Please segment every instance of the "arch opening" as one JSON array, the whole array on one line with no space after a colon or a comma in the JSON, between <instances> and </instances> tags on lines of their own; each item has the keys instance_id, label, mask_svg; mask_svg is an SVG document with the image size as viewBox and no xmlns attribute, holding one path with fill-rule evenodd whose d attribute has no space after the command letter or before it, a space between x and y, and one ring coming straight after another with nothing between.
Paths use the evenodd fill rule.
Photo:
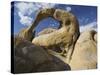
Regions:
<instances>
[{"instance_id":1,"label":"arch opening","mask_svg":"<svg viewBox=\"0 0 100 75\"><path fill-rule=\"evenodd\" d=\"M60 22L51 17L48 17L40 21L36 28L35 29L36 33L35 31L35 36L38 36L38 33L47 28L59 29L61 26L60 27Z\"/></svg>"}]
</instances>

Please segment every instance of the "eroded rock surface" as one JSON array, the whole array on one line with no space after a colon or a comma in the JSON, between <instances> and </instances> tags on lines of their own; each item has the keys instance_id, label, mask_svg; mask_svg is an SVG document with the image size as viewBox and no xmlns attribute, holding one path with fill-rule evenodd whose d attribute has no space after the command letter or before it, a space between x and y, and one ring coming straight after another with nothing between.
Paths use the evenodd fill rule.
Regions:
<instances>
[{"instance_id":1,"label":"eroded rock surface","mask_svg":"<svg viewBox=\"0 0 100 75\"><path fill-rule=\"evenodd\" d=\"M52 32L53 33L44 34L46 35L41 35L37 37L35 37L32 41L33 44L41 46L47 47L56 46L54 45L58 46L57 45L61 47L62 48L63 46L63 50L62 54L69 59L67 60L70 61L71 57L71 56L73 52L74 45L80 33L79 30L79 25L76 17L72 14L66 11L60 9L56 9L54 13L53 14L53 18L59 21L61 26L61 28L57 30ZM38 22L38 16L36 19L37 23ZM40 13L38 14L39 16L40 14L39 19L41 15L42 17L43 15L42 16ZM45 14L44 16L45 17ZM66 54L67 53L69 54Z\"/></svg>"},{"instance_id":2,"label":"eroded rock surface","mask_svg":"<svg viewBox=\"0 0 100 75\"><path fill-rule=\"evenodd\" d=\"M70 63L71 69L74 70L89 69L93 69L97 68L97 44L95 40L97 39L94 40L94 36L96 35L96 32L92 30L90 31L88 31L82 32L80 36L75 45L75 47L71 62Z\"/></svg>"}]
</instances>

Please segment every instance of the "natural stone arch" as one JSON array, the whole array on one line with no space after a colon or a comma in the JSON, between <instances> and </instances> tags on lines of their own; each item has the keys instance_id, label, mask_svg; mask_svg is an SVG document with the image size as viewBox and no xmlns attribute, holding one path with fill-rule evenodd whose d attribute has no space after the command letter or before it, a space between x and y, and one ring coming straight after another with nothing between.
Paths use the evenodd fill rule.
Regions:
<instances>
[{"instance_id":1,"label":"natural stone arch","mask_svg":"<svg viewBox=\"0 0 100 75\"><path fill-rule=\"evenodd\" d=\"M37 16L33 26L38 26L36 25L40 22L39 21L45 18L50 16L50 17L52 16L53 17L60 22L61 25L59 26L61 26L60 29L57 30L48 34L42 35L39 36L34 38L32 42L34 44L41 46L48 47L58 45L62 47L63 49L64 47L64 51L66 55L64 56L67 57L68 61L70 60L72 55L75 43L77 39L80 34L79 29L79 25L76 17L72 14L66 11L59 9L44 9L47 11L44 11L44 10L40 12Z\"/></svg>"},{"instance_id":2,"label":"natural stone arch","mask_svg":"<svg viewBox=\"0 0 100 75\"><path fill-rule=\"evenodd\" d=\"M50 13L50 10L52 14L51 16L52 16L56 19L60 21L63 27L64 28L61 28L58 30L52 32L48 34L42 35L44 36L40 35L39 37L35 37L32 42L33 43L36 45L42 46L42 45L46 47L53 45L53 46L58 45L62 46L67 52L68 50L68 53L66 57L58 56L60 55L54 52L52 53L51 54L59 58L61 58L62 61L64 58L64 62L66 63L68 62L67 59L70 60L71 56L72 56L73 58L72 59L70 64L72 69L77 69L77 67L81 68L80 67L82 67L82 65L84 66L84 64L80 65L78 64L77 63L76 57L75 59L74 57L77 56L81 57L78 55L79 54L85 56L81 51L81 46L79 50L80 51L76 51L79 49L77 49L78 47L78 43L76 42L78 38L78 36L80 40L79 34L81 37L79 30L79 25L76 17L72 14L68 12L66 12L62 10L58 9L54 10L51 11L52 10L50 9L44 9L40 11L40 13L44 14L48 14L49 17L50 15L51 14L46 12L42 13L41 11L46 10L48 10ZM33 24L24 31L21 33L25 32L23 33L27 33L29 32L26 30L30 30L34 30L34 29L37 25L38 21L37 20L41 20L42 18L41 16L40 19L37 18L41 15L38 14ZM93 39L96 43L97 41L97 34L96 34L92 37L95 39ZM65 39L65 40L61 40L57 39L56 41L56 39L58 36L61 38L61 36L65 36L65 37L62 38ZM94 61L94 66L93 64L92 68L96 68L97 63L95 62ZM58 34L57 35L56 33L60 32L58 33L62 32L62 35ZM75 64L75 61L78 66L74 66L76 67L72 66ZM70 21L68 20L67 16L71 17L70 18ZM94 43L94 42L92 43L86 42L90 44L90 45ZM94 46L89 46L91 50L91 48L92 47L94 47L95 48ZM74 50L75 50L73 56L72 55L73 51ZM76 47L74 48L75 43L76 43ZM68 42L64 41L66 40L67 38ZM80 45L84 46L86 45L81 44ZM67 35L66 33L63 32L67 31ZM61 15L56 15L59 13ZM82 59L84 58L80 58L84 61L86 61ZM23 37L26 38L26 35ZM54 34L55 35L56 35L56 38L55 38ZM91 64L89 64L90 66L91 69ZM87 38L83 39L83 40L87 40L85 39ZM92 48L93 50L97 50L95 49L94 49ZM79 53L77 54L75 53L77 52ZM71 20L72 23L70 23ZM90 40L89 38L88 42ZM86 44L87 48L88 46ZM60 40L60 45L59 43ZM64 35L66 34L66 36ZM85 34L84 36L86 36ZM89 49L88 51L90 51ZM96 61L98 60L94 60ZM28 37L29 39L29 36ZM56 42L53 42L54 41ZM80 44L80 41L79 42Z\"/></svg>"}]
</instances>

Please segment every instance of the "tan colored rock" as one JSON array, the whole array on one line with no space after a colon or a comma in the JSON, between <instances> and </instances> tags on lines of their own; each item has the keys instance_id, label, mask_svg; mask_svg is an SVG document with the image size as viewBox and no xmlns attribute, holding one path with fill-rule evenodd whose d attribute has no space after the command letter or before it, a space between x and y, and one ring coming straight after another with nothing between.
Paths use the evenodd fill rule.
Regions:
<instances>
[{"instance_id":1,"label":"tan colored rock","mask_svg":"<svg viewBox=\"0 0 100 75\"><path fill-rule=\"evenodd\" d=\"M56 31L58 29L50 28L45 28L47 29L43 29L40 33L39 31L38 36L41 35L50 33Z\"/></svg>"},{"instance_id":2,"label":"tan colored rock","mask_svg":"<svg viewBox=\"0 0 100 75\"><path fill-rule=\"evenodd\" d=\"M97 44L97 32L94 36L94 39Z\"/></svg>"},{"instance_id":3,"label":"tan colored rock","mask_svg":"<svg viewBox=\"0 0 100 75\"><path fill-rule=\"evenodd\" d=\"M35 36L35 30L34 33L32 29L31 31L29 28L23 28L25 29L21 29L21 30L18 34L18 36L29 41L33 41L32 40Z\"/></svg>"},{"instance_id":4,"label":"tan colored rock","mask_svg":"<svg viewBox=\"0 0 100 75\"><path fill-rule=\"evenodd\" d=\"M71 58L71 56L73 52L74 45L80 33L79 30L79 25L76 17L72 14L66 11L60 9L56 9L53 15L53 19L54 18L60 22L61 28L56 31L53 32L48 34L42 35L39 36L34 38L32 41L33 44L46 47L58 45L59 46L62 48L64 48L63 53L64 56L68 58L68 62ZM36 20L37 22L38 20L38 16ZM38 15L43 16L41 14ZM69 54L66 54L67 53Z\"/></svg>"},{"instance_id":5,"label":"tan colored rock","mask_svg":"<svg viewBox=\"0 0 100 75\"><path fill-rule=\"evenodd\" d=\"M71 62L70 63L71 69L74 70L79 70L84 69L82 70L87 69L96 69L97 67L97 44L94 39L94 37L96 33L95 31L86 31L82 33L81 34L75 45L74 53L73 53Z\"/></svg>"}]
</instances>

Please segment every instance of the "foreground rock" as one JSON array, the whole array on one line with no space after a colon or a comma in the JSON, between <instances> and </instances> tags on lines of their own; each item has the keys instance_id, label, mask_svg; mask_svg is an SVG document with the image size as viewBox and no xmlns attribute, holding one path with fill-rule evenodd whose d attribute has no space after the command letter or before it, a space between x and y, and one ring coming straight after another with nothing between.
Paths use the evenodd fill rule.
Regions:
<instances>
[{"instance_id":1,"label":"foreground rock","mask_svg":"<svg viewBox=\"0 0 100 75\"><path fill-rule=\"evenodd\" d=\"M96 32L91 30L92 31L86 31L82 33L81 34L75 45L75 47L71 62L70 63L71 69L74 70L89 69L96 69L97 67L97 41L96 43L97 40L96 35L97 37L97 33Z\"/></svg>"},{"instance_id":2,"label":"foreground rock","mask_svg":"<svg viewBox=\"0 0 100 75\"><path fill-rule=\"evenodd\" d=\"M39 46L34 45L30 42L19 37L15 37L14 44L15 42L14 46L15 44L14 48L15 52L14 61L14 68L15 66L14 72L17 73L23 73L38 72L42 72L55 71L59 71L70 70L70 66L67 64L66 64L60 60L58 58L51 55L45 50L41 47Z\"/></svg>"}]
</instances>

